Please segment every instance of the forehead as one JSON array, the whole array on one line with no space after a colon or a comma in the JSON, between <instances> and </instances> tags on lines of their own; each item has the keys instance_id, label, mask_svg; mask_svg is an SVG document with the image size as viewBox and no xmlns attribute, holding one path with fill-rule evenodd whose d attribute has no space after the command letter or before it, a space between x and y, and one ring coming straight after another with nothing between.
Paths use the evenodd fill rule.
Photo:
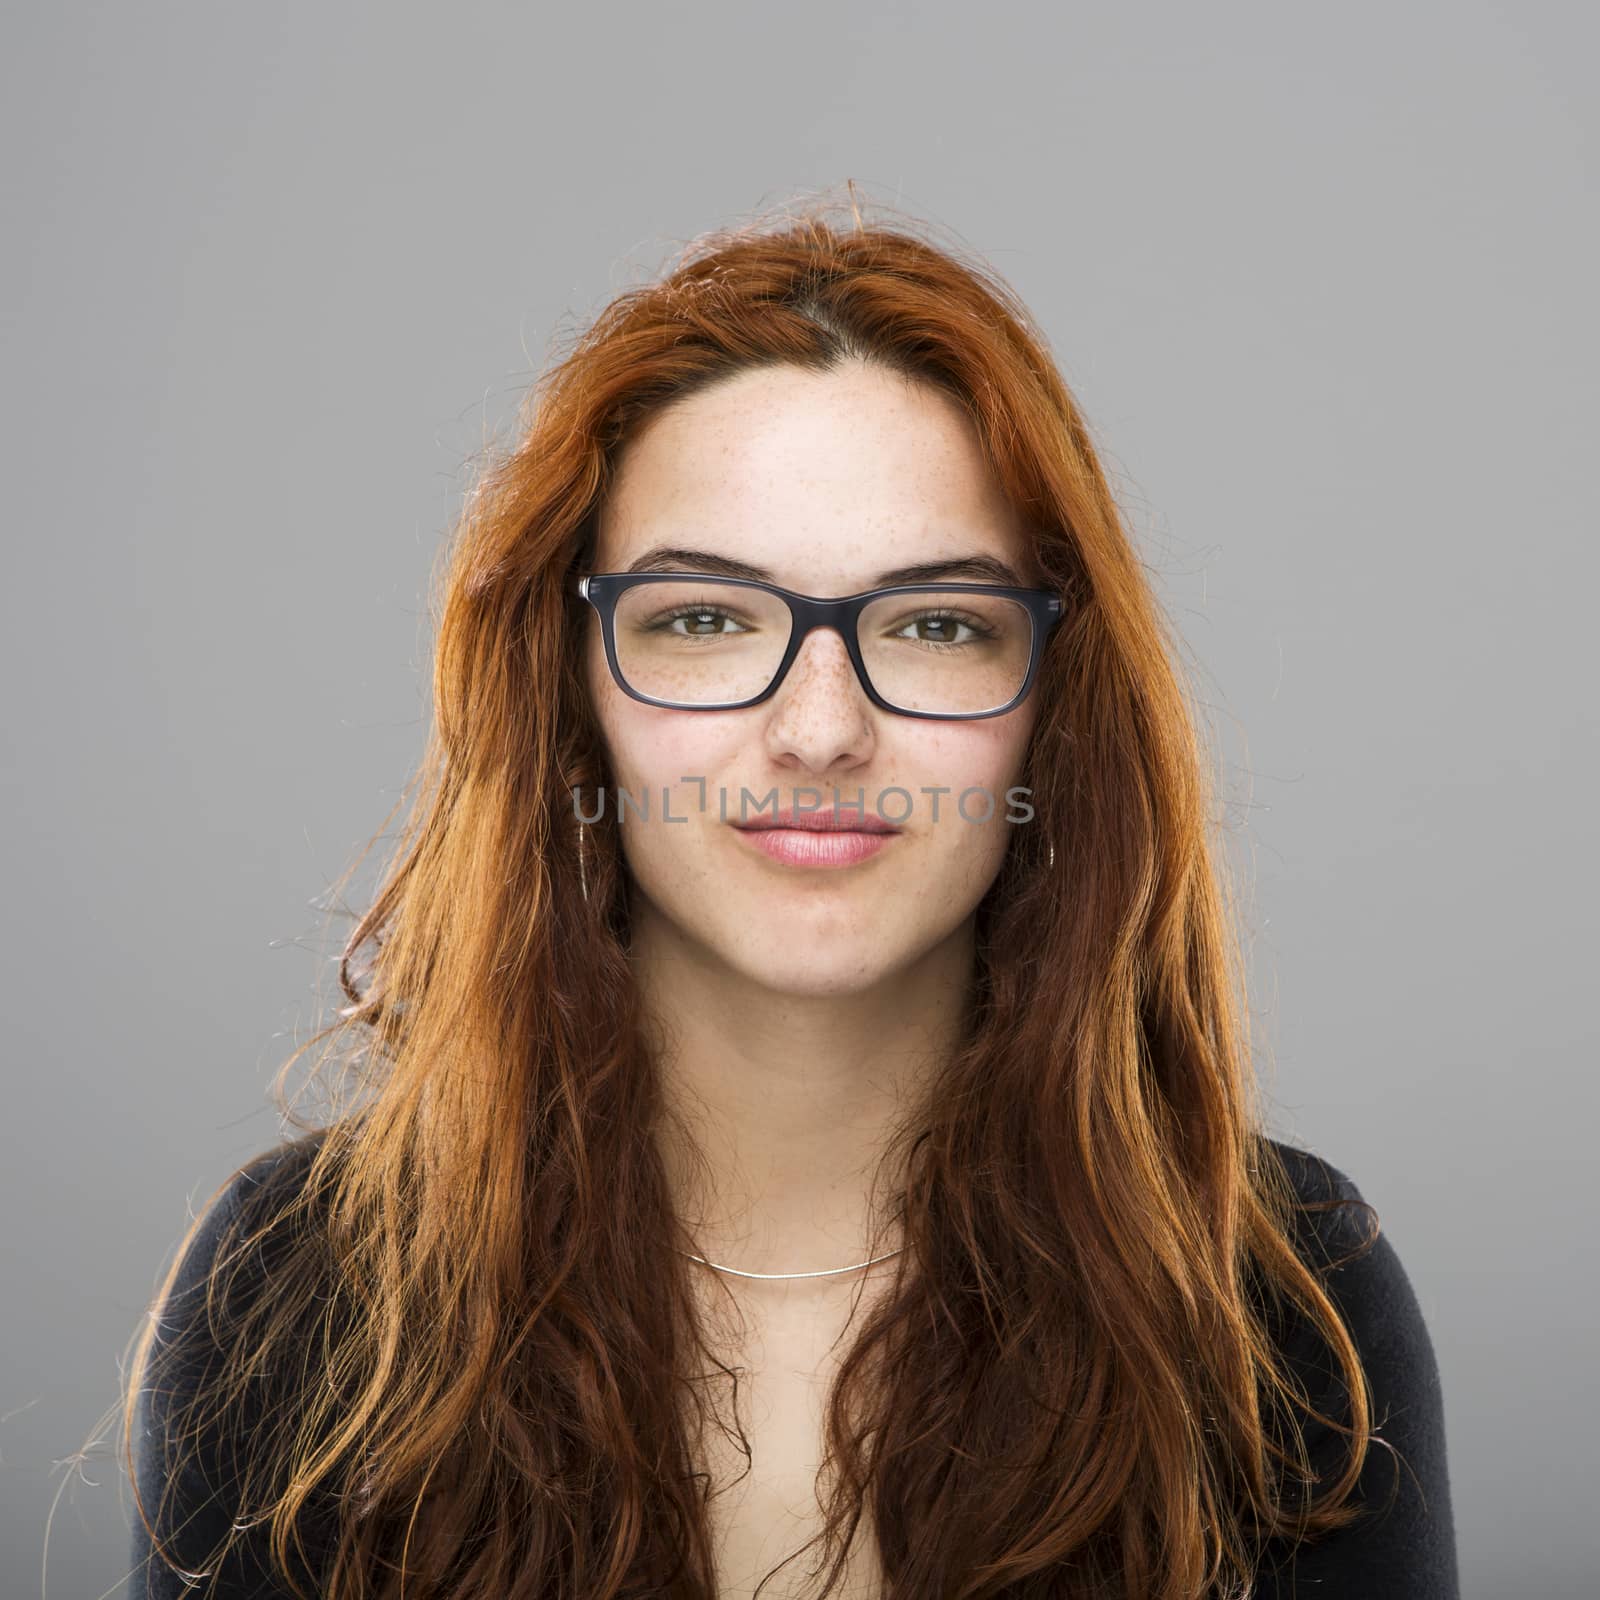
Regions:
<instances>
[{"instance_id":1,"label":"forehead","mask_svg":"<svg viewBox=\"0 0 1600 1600\"><path fill-rule=\"evenodd\" d=\"M672 405L648 420L626 446L599 520L598 570L617 570L654 545L671 543L736 555L809 582L851 582L865 569L977 552L1000 555L1028 573L1035 570L1032 543L984 456L976 430L957 402L942 391L876 365L853 362L822 374L786 365L747 371Z\"/></svg>"}]
</instances>

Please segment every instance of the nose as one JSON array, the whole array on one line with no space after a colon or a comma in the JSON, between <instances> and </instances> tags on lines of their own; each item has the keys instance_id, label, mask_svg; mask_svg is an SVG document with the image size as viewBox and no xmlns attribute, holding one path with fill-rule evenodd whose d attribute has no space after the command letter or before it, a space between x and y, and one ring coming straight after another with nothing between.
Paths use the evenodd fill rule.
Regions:
<instances>
[{"instance_id":1,"label":"nose","mask_svg":"<svg viewBox=\"0 0 1600 1600\"><path fill-rule=\"evenodd\" d=\"M875 735L872 705L860 681L842 636L833 627L817 626L809 632L772 700L767 727L769 754L794 756L812 771L824 772L846 755L853 763L870 755Z\"/></svg>"}]
</instances>

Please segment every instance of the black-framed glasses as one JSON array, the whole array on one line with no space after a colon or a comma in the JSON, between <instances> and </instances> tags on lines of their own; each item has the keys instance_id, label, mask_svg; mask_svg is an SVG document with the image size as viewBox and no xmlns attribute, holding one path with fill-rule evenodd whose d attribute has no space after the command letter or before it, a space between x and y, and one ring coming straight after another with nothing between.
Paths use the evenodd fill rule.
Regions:
<instances>
[{"instance_id":1,"label":"black-framed glasses","mask_svg":"<svg viewBox=\"0 0 1600 1600\"><path fill-rule=\"evenodd\" d=\"M638 701L675 710L725 710L757 705L776 692L811 629L830 626L840 632L863 689L874 705L895 714L936 719L972 719L1001 715L1021 703L1032 687L1045 640L1062 616L1062 598L1052 590L958 582L886 587L838 598L809 597L756 580L686 573L598 573L574 578L572 588L598 612L609 667L620 689Z\"/></svg>"}]
</instances>

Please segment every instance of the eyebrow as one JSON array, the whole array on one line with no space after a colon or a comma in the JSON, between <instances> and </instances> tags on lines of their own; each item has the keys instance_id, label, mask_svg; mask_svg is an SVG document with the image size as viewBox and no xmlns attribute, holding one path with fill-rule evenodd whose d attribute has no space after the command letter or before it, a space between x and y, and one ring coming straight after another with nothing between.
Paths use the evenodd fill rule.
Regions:
<instances>
[{"instance_id":1,"label":"eyebrow","mask_svg":"<svg viewBox=\"0 0 1600 1600\"><path fill-rule=\"evenodd\" d=\"M1026 586L1013 567L1001 558L982 554L969 554L884 570L864 586L870 588L967 579L1017 587ZM657 546L640 556L625 569L628 574L684 570L776 584L777 580L770 570L719 553L672 546Z\"/></svg>"}]
</instances>

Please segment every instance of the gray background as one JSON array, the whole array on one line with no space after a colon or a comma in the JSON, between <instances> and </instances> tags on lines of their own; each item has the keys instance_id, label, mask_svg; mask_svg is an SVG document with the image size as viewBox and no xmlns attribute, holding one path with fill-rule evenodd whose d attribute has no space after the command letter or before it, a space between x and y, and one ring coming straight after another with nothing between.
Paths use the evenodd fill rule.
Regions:
<instances>
[{"instance_id":1,"label":"gray background","mask_svg":"<svg viewBox=\"0 0 1600 1600\"><path fill-rule=\"evenodd\" d=\"M3 60L4 586L4 1304L0 1410L0 1593L38 1596L51 1500L48 1599L106 1594L122 1577L127 1512L110 1462L68 1463L118 1389L117 1361L188 1214L236 1164L279 1137L267 1080L313 1024L332 944L315 901L389 810L420 749L428 717L423 587L477 450L506 423L550 347L687 237L848 178L983 252L1032 306L1093 423L1218 723L1238 861L1249 874L1258 1037L1279 1131L1347 1170L1379 1210L1417 1288L1441 1362L1466 1595L1553 1597L1594 1593L1595 1086L1591 440L1595 425L1594 8L1519 3L983 7L828 4L566 7L37 5L9 12Z\"/></svg>"}]
</instances>

